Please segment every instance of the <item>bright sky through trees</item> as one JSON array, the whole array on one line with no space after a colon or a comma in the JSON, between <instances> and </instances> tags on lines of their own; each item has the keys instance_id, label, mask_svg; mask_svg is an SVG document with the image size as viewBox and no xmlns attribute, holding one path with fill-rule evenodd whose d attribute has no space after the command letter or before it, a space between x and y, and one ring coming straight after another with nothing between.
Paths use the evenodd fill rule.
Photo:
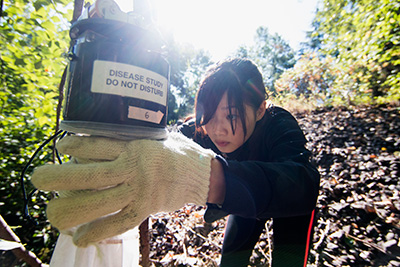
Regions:
<instances>
[{"instance_id":1,"label":"bright sky through trees","mask_svg":"<svg viewBox=\"0 0 400 267\"><path fill-rule=\"evenodd\" d=\"M191 43L197 48L202 48L209 51L215 59L221 59L237 49L242 44L252 44L256 29L260 26L264 26L268 28L271 34L277 33L283 37L294 49L298 48L300 42L305 40L305 32L310 29L311 22L315 11L318 0L249 0L245 1L229 0L149 0L155 11L155 18L159 25L172 31L177 42ZM115 0L125 12L132 8L132 0Z\"/></svg>"}]
</instances>

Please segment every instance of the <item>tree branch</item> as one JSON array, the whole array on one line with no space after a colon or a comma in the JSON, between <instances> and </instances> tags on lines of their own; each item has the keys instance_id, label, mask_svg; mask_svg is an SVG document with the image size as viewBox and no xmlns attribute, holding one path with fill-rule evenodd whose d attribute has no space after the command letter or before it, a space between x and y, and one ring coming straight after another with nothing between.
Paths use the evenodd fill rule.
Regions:
<instances>
[{"instance_id":1,"label":"tree branch","mask_svg":"<svg viewBox=\"0 0 400 267\"><path fill-rule=\"evenodd\" d=\"M41 260L37 258L35 254L31 252L26 250L25 247L21 246L21 247L11 250L17 258L22 260L26 262L28 264L33 267L38 267L43 266ZM1 215L0 216L0 238L8 241L12 241L16 242L21 243L20 239L19 239L5 221Z\"/></svg>"}]
</instances>

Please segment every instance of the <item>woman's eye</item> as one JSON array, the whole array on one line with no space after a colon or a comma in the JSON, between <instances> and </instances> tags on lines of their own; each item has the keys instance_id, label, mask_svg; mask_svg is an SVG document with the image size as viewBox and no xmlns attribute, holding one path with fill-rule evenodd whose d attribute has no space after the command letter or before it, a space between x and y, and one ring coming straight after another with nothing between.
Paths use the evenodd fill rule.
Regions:
<instances>
[{"instance_id":1,"label":"woman's eye","mask_svg":"<svg viewBox=\"0 0 400 267\"><path fill-rule=\"evenodd\" d=\"M232 121L237 119L237 115L231 114L227 116L227 119Z\"/></svg>"}]
</instances>

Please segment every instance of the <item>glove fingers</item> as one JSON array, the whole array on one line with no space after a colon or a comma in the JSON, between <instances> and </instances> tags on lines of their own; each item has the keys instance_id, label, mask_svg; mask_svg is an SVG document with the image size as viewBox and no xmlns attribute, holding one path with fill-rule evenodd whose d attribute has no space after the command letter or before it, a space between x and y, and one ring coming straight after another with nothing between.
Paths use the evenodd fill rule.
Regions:
<instances>
[{"instance_id":1,"label":"glove fingers","mask_svg":"<svg viewBox=\"0 0 400 267\"><path fill-rule=\"evenodd\" d=\"M47 207L47 216L51 223L60 230L66 229L85 223L87 223L101 217L121 210L129 204L133 195L131 190L127 185L123 184L116 187L99 191L92 191L82 192L71 197L54 199L50 201Z\"/></svg>"},{"instance_id":2,"label":"glove fingers","mask_svg":"<svg viewBox=\"0 0 400 267\"><path fill-rule=\"evenodd\" d=\"M79 247L85 247L91 244L123 233L133 228L141 223L149 214L143 215L145 214L141 213L136 209L129 208L125 208L119 212L110 216L104 217L100 219L90 223L84 225L78 228L73 237L73 242Z\"/></svg>"},{"instance_id":3,"label":"glove fingers","mask_svg":"<svg viewBox=\"0 0 400 267\"><path fill-rule=\"evenodd\" d=\"M68 190L91 189L97 189L120 184L127 179L129 174L123 172L124 168L117 168L115 160L114 162L107 162L84 164L73 164L51 165L47 165L36 168L32 175L31 180L35 187L42 190Z\"/></svg>"},{"instance_id":4,"label":"glove fingers","mask_svg":"<svg viewBox=\"0 0 400 267\"><path fill-rule=\"evenodd\" d=\"M77 158L85 159L102 160L113 160L117 158L120 153L124 150L128 143L127 141L109 138L89 136L66 136L57 143L57 148L61 154L67 154L73 156Z\"/></svg>"}]
</instances>

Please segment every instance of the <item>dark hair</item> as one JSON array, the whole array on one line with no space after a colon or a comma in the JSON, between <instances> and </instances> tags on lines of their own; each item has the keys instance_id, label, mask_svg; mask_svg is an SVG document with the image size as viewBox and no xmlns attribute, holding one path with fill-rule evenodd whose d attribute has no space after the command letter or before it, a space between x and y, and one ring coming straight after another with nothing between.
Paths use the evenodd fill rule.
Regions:
<instances>
[{"instance_id":1,"label":"dark hair","mask_svg":"<svg viewBox=\"0 0 400 267\"><path fill-rule=\"evenodd\" d=\"M196 96L195 106L196 128L196 132L202 132L201 126L206 125L212 118L225 92L227 92L227 97L229 105L229 112L231 115L231 106L237 109L239 117L242 123L244 134L246 137L245 108L245 104L249 105L256 111L264 100L268 98L261 74L257 67L251 60L242 58L235 58L220 62L210 68L206 73L205 77L202 82ZM232 132L235 133L235 126L231 121Z\"/></svg>"}]
</instances>

